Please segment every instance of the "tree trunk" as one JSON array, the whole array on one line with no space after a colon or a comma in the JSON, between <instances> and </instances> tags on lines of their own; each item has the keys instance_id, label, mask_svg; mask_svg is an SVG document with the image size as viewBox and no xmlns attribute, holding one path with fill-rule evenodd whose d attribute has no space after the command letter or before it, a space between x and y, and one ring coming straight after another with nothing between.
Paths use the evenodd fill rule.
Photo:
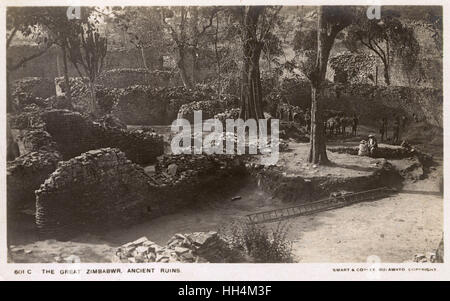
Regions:
<instances>
[{"instance_id":1,"label":"tree trunk","mask_svg":"<svg viewBox=\"0 0 450 301\"><path fill-rule=\"evenodd\" d=\"M91 97L90 108L90 112L92 116L97 117L98 111L97 107L97 103L95 89L95 83L91 81L89 81L89 86Z\"/></svg>"},{"instance_id":2,"label":"tree trunk","mask_svg":"<svg viewBox=\"0 0 450 301\"><path fill-rule=\"evenodd\" d=\"M241 80L241 109L240 116L243 120L252 119L262 119L264 118L262 106L262 87L260 77L259 60L261 51L259 45L253 45L254 48L251 52L251 57L247 60L244 61Z\"/></svg>"},{"instance_id":3,"label":"tree trunk","mask_svg":"<svg viewBox=\"0 0 450 301\"><path fill-rule=\"evenodd\" d=\"M323 7L319 5L318 12L318 36L316 64L311 81L311 123L310 146L310 151L308 159L309 163L322 164L330 163L326 153L326 149L325 134L323 128L323 123L321 113L321 98L320 100L322 86L325 79L326 72L329 55L332 46L337 32L332 32L328 35L326 24L323 15Z\"/></svg>"},{"instance_id":4,"label":"tree trunk","mask_svg":"<svg viewBox=\"0 0 450 301\"><path fill-rule=\"evenodd\" d=\"M384 67L384 74L385 84L389 86L390 84L390 80L389 65L388 66L385 62Z\"/></svg>"},{"instance_id":5,"label":"tree trunk","mask_svg":"<svg viewBox=\"0 0 450 301\"><path fill-rule=\"evenodd\" d=\"M193 83L189 75L186 67L187 63L186 52L184 48L180 48L178 49L179 57L177 63L178 71L179 69L181 79L185 88L191 89L193 87Z\"/></svg>"},{"instance_id":6,"label":"tree trunk","mask_svg":"<svg viewBox=\"0 0 450 301\"><path fill-rule=\"evenodd\" d=\"M66 46L64 43L61 48L62 48L63 63L63 67L65 84L65 96L67 100L71 103L71 95L70 82L68 72L67 59L66 50Z\"/></svg>"},{"instance_id":7,"label":"tree trunk","mask_svg":"<svg viewBox=\"0 0 450 301\"><path fill-rule=\"evenodd\" d=\"M197 54L198 56L198 50L196 47L192 47L191 52L190 51L192 58L192 67L191 71L192 75L191 76L193 85L194 84L198 82L198 76L200 71L199 68L198 59Z\"/></svg>"},{"instance_id":8,"label":"tree trunk","mask_svg":"<svg viewBox=\"0 0 450 301\"><path fill-rule=\"evenodd\" d=\"M216 27L214 43L214 47L216 63L217 86L218 99L220 100L221 98L222 85L221 74L221 61L219 52L218 48L218 44L219 22L219 15L217 15L216 18Z\"/></svg>"},{"instance_id":9,"label":"tree trunk","mask_svg":"<svg viewBox=\"0 0 450 301\"><path fill-rule=\"evenodd\" d=\"M313 86L311 88L311 116L310 151L308 161L315 164L325 164L329 163L326 151L326 144L324 132L324 125L321 114L320 101L320 89Z\"/></svg>"},{"instance_id":10,"label":"tree trunk","mask_svg":"<svg viewBox=\"0 0 450 301\"><path fill-rule=\"evenodd\" d=\"M262 43L256 40L257 35L256 29L259 16L264 8L255 6L251 6L248 11L245 17L243 29L244 29L243 38L244 43L243 48L243 64L241 78L241 105L240 118L244 120L253 119L264 119L262 104L262 87L260 77L260 72L259 63L262 47Z\"/></svg>"}]
</instances>

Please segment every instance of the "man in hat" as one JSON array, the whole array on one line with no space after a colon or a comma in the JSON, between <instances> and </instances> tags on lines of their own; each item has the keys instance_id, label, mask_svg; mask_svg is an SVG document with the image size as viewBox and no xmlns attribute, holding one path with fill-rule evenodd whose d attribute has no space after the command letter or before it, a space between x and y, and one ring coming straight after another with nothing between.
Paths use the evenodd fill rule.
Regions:
<instances>
[{"instance_id":1,"label":"man in hat","mask_svg":"<svg viewBox=\"0 0 450 301\"><path fill-rule=\"evenodd\" d=\"M375 137L375 135L371 134L368 137L368 147L370 155L373 156L375 153L378 147L377 141Z\"/></svg>"}]
</instances>

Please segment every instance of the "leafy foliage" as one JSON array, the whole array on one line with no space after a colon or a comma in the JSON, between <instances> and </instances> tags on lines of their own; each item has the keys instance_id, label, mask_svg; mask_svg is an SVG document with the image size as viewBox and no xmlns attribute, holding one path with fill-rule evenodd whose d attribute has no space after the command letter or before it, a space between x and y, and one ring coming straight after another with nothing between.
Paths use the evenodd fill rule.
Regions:
<instances>
[{"instance_id":1,"label":"leafy foliage","mask_svg":"<svg viewBox=\"0 0 450 301\"><path fill-rule=\"evenodd\" d=\"M292 243L287 238L289 228L288 224L279 222L274 229L269 229L262 225L250 224L240 221L236 221L220 230L222 234L228 242L231 248L240 250L244 252L256 262L261 263L287 263L293 261L292 254Z\"/></svg>"},{"instance_id":2,"label":"leafy foliage","mask_svg":"<svg viewBox=\"0 0 450 301\"><path fill-rule=\"evenodd\" d=\"M398 15L395 11L383 10L381 20L374 19L370 20L368 18L360 16L355 21L354 25L349 28L345 43L349 50L354 51L358 51L358 44L362 45L377 55L383 63L385 68L385 81L388 86L390 82L389 68L394 54L401 59L406 72L411 71L417 63L420 49L419 45L414 35L414 31L401 22Z\"/></svg>"}]
</instances>

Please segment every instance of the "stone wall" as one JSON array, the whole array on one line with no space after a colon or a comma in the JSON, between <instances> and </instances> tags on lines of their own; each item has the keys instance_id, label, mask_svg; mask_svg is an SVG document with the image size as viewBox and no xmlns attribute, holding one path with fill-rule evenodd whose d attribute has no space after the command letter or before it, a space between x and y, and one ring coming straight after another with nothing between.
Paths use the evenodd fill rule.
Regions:
<instances>
[{"instance_id":1,"label":"stone wall","mask_svg":"<svg viewBox=\"0 0 450 301\"><path fill-rule=\"evenodd\" d=\"M87 231L92 232L104 227L111 227L118 224L123 225L137 222L146 216L145 205L151 197L152 192L147 182L149 179L142 168L128 160L123 152L117 149L102 149L89 151L68 161L60 162L57 168L36 192L36 225L44 232L50 232L69 233L73 231Z\"/></svg>"},{"instance_id":2,"label":"stone wall","mask_svg":"<svg viewBox=\"0 0 450 301\"><path fill-rule=\"evenodd\" d=\"M337 84L328 82L322 94L323 106L330 110L336 110L345 112L347 116L352 116L355 112L359 117L361 124L368 125L374 125L378 123L381 118L386 117L391 121L394 114L405 115L411 122L414 113L420 120L437 127L443 127L443 92L441 89L397 86L377 86L370 84ZM272 91L264 97L266 105L266 111L270 111L274 103L285 102L299 107L306 110L310 107L311 96L309 83L302 81L298 82L292 79L284 82L281 88Z\"/></svg>"},{"instance_id":3,"label":"stone wall","mask_svg":"<svg viewBox=\"0 0 450 301\"><path fill-rule=\"evenodd\" d=\"M385 116L390 119L393 118L394 113L402 114L407 116L409 120L413 120L413 113L421 120L438 127L443 127L443 91L439 89L427 88L414 88L395 86L377 86L360 84L358 85L332 85L327 88L326 94L325 106L337 110L357 112L361 116L360 120L378 120Z\"/></svg>"},{"instance_id":4,"label":"stone wall","mask_svg":"<svg viewBox=\"0 0 450 301\"><path fill-rule=\"evenodd\" d=\"M92 122L78 113L65 110L54 110L46 111L41 114L44 123L43 127L47 130L34 128L22 130L18 138L20 143L22 155L7 163L7 180L8 208L14 210L26 206L34 206L35 199L34 192L55 169L58 161L67 160L89 150L110 146L121 148L134 163L145 164L154 162L157 156L162 155L164 146L162 136L142 131L135 131L131 132L115 128L107 127L101 124Z\"/></svg>"},{"instance_id":5,"label":"stone wall","mask_svg":"<svg viewBox=\"0 0 450 301\"><path fill-rule=\"evenodd\" d=\"M146 85L154 88L161 87L173 87L183 85L178 74L172 71L140 69L124 68L108 70L99 75L98 83L108 88L124 88L136 85Z\"/></svg>"},{"instance_id":6,"label":"stone wall","mask_svg":"<svg viewBox=\"0 0 450 301\"><path fill-rule=\"evenodd\" d=\"M131 162L120 149L104 148L89 151L67 161L59 162L57 169L45 180L36 193L36 224L41 231L55 236L63 235L71 236L77 233L100 231L113 228L117 225L138 223L143 220L172 213L188 206L196 205L210 198L213 190L230 192L232 181L242 183L242 178L234 176L245 172L243 160L237 157L224 155L200 156L163 156L156 166L156 174L150 176L145 173L143 168Z\"/></svg>"},{"instance_id":7,"label":"stone wall","mask_svg":"<svg viewBox=\"0 0 450 301\"><path fill-rule=\"evenodd\" d=\"M186 119L192 124L194 123L194 111L202 111L202 119L204 120L212 118L217 114L225 112L227 108L232 108L238 105L238 98L231 98L226 101L212 100L196 101L185 104L180 107L177 118L181 118Z\"/></svg>"},{"instance_id":8,"label":"stone wall","mask_svg":"<svg viewBox=\"0 0 450 301\"><path fill-rule=\"evenodd\" d=\"M49 133L41 129L34 129L30 130L26 130L19 138L23 144L22 153L26 153L31 152L38 151L42 149L47 150L56 150L57 148L56 144Z\"/></svg>"},{"instance_id":9,"label":"stone wall","mask_svg":"<svg viewBox=\"0 0 450 301\"><path fill-rule=\"evenodd\" d=\"M245 167L245 156L217 155L165 155L160 158L155 167L156 173L152 178L153 183L158 187L158 197L161 197L160 208L162 214L166 214L188 205L195 205L198 203L211 198L210 192L215 191L232 191L233 185L242 183L242 177L235 177L238 175L242 176L246 174ZM164 200L171 200L170 203Z\"/></svg>"},{"instance_id":10,"label":"stone wall","mask_svg":"<svg viewBox=\"0 0 450 301\"><path fill-rule=\"evenodd\" d=\"M149 132L137 131L132 132L120 129L104 127L103 125L91 121L79 113L73 112L66 110L50 110L41 115L45 123L45 128L51 135L53 139L57 144L64 159L67 160L89 150L107 147L115 147L121 149L129 159L138 164L146 164L154 162L157 156L163 154L164 144L162 136L157 135Z\"/></svg>"},{"instance_id":11,"label":"stone wall","mask_svg":"<svg viewBox=\"0 0 450 301\"><path fill-rule=\"evenodd\" d=\"M59 161L62 160L62 156L55 150L50 150L41 149L21 155L16 160L7 162L7 202L8 212L26 208L34 207L35 197L34 192L55 169Z\"/></svg>"},{"instance_id":12,"label":"stone wall","mask_svg":"<svg viewBox=\"0 0 450 301\"><path fill-rule=\"evenodd\" d=\"M24 77L26 78L19 79L14 81L12 87L13 87L12 92L17 94L18 93L28 93L36 97L42 98L44 99L56 94L55 93L55 87L52 81L46 78L40 77Z\"/></svg>"},{"instance_id":13,"label":"stone wall","mask_svg":"<svg viewBox=\"0 0 450 301\"><path fill-rule=\"evenodd\" d=\"M113 108L112 113L128 125L167 125L177 118L178 111L182 105L195 101L206 100L210 100L214 98L216 93L207 87L198 86L191 90L182 87L162 88L155 88L147 86L134 86L122 89L121 88L116 106Z\"/></svg>"}]
</instances>

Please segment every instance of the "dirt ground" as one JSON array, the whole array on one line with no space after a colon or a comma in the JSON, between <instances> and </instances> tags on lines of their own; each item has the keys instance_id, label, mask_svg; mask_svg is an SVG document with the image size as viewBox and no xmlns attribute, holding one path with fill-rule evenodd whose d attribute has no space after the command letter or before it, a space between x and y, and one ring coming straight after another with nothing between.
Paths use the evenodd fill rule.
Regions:
<instances>
[{"instance_id":1,"label":"dirt ground","mask_svg":"<svg viewBox=\"0 0 450 301\"><path fill-rule=\"evenodd\" d=\"M365 262L370 255L377 255L382 262L402 262L411 260L416 253L433 252L439 244L443 229L443 198L439 191L439 183L442 173L442 161L438 161L438 166L433 169L426 179L405 183L402 191L391 197L370 202L366 202L309 216L302 216L286 220L290 227L288 239L293 241L293 254L296 262ZM288 206L250 184L216 201L205 204L200 208L186 209L177 213L157 218L142 224L109 232L101 236L83 235L69 242L60 242L53 240L40 241L35 235L15 233L9 237L10 247L19 249L14 255L12 260L16 262L53 262L75 254L83 262L109 262L115 247L143 236L159 244L164 244L176 233L216 230L235 219L243 218L246 214ZM347 175L358 176L373 172L376 160L328 152L331 160L335 162L333 167L316 168L304 162L306 145L291 143L292 151L282 155L280 163L286 166L288 173L298 173L315 175ZM334 141L329 145L343 145L342 141ZM232 201L232 196L241 196L240 200ZM355 144L350 141L344 144L348 146Z\"/></svg>"},{"instance_id":2,"label":"dirt ground","mask_svg":"<svg viewBox=\"0 0 450 301\"><path fill-rule=\"evenodd\" d=\"M395 196L371 202L366 202L330 211L322 212L312 216L299 217L291 220L289 239L293 241L293 253L297 262L365 262L370 255L377 255L382 262L402 262L411 260L415 254L421 253L434 252L441 240L443 228L443 201L438 185L440 170L432 171L428 179L406 184L401 192Z\"/></svg>"}]
</instances>

